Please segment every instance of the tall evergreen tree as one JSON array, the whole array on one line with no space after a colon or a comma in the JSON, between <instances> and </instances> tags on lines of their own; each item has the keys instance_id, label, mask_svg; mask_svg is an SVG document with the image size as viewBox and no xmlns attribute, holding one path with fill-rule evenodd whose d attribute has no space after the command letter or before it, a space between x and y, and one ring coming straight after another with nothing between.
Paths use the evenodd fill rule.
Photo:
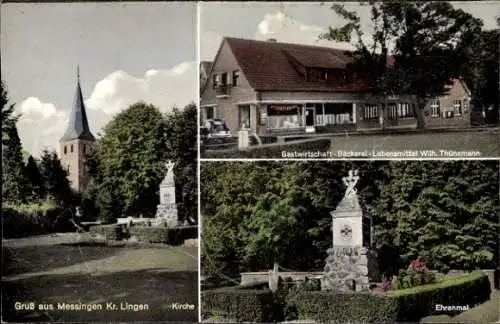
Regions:
<instances>
[{"instance_id":1,"label":"tall evergreen tree","mask_svg":"<svg viewBox=\"0 0 500 324\"><path fill-rule=\"evenodd\" d=\"M40 170L47 195L56 200L56 202L62 205L71 205L73 196L67 171L63 167L60 160L55 151L43 150L40 162Z\"/></svg>"},{"instance_id":2,"label":"tall evergreen tree","mask_svg":"<svg viewBox=\"0 0 500 324\"><path fill-rule=\"evenodd\" d=\"M27 176L31 185L32 191L32 198L35 200L41 200L45 198L46 194L44 181L39 169L37 163L34 158L30 155L27 161L26 168L25 168Z\"/></svg>"},{"instance_id":3,"label":"tall evergreen tree","mask_svg":"<svg viewBox=\"0 0 500 324\"><path fill-rule=\"evenodd\" d=\"M2 197L5 202L21 203L26 202L28 197L30 196L31 190L29 182L25 172L25 167L23 159L22 147L21 143L14 120L8 120L4 126L3 130L6 135L2 144Z\"/></svg>"}]
</instances>

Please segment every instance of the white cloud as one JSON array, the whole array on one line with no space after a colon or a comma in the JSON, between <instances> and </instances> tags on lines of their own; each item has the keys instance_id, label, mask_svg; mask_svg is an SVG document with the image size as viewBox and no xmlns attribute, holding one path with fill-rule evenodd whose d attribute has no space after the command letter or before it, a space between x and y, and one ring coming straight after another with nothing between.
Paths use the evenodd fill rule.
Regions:
<instances>
[{"instance_id":1,"label":"white cloud","mask_svg":"<svg viewBox=\"0 0 500 324\"><path fill-rule=\"evenodd\" d=\"M319 26L305 24L298 20L291 18L282 12L278 12L273 14L266 14L263 20L258 24L256 33L253 37L257 40L265 40L270 38L274 38L280 42L298 43L299 44L323 46L351 50L355 48L350 44L335 42L324 40L319 40L319 35L327 29Z\"/></svg>"},{"instance_id":2,"label":"white cloud","mask_svg":"<svg viewBox=\"0 0 500 324\"><path fill-rule=\"evenodd\" d=\"M29 97L21 104L20 109L22 114L37 116L43 118L41 119L46 119L52 116L56 113L56 107L51 103L45 103L41 102L38 98L34 97Z\"/></svg>"},{"instance_id":3,"label":"white cloud","mask_svg":"<svg viewBox=\"0 0 500 324\"><path fill-rule=\"evenodd\" d=\"M32 155L37 156L41 153L44 148L53 149L58 150L58 143L66 128L68 120L68 114L66 111L58 110L54 104L42 102L38 97L29 97L21 103L18 109L21 114L21 117L17 125L19 134L24 148L29 151Z\"/></svg>"},{"instance_id":4,"label":"white cloud","mask_svg":"<svg viewBox=\"0 0 500 324\"><path fill-rule=\"evenodd\" d=\"M130 105L139 101L144 101L154 105L164 112L168 111L174 106L181 107L195 100L197 96L196 91L196 62L185 62L176 66L169 70L152 70L146 71L143 77L135 77L130 75L123 71L116 71L107 76L96 84L90 96L86 101L86 106L92 110L99 110L109 115L116 114Z\"/></svg>"}]
</instances>

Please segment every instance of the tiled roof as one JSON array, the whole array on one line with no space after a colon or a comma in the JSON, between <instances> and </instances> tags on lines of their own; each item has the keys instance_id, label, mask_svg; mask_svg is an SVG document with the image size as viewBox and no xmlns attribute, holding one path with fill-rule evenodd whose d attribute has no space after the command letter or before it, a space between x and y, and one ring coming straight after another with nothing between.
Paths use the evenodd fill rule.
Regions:
<instances>
[{"instance_id":1,"label":"tiled roof","mask_svg":"<svg viewBox=\"0 0 500 324\"><path fill-rule=\"evenodd\" d=\"M297 72L292 63L293 60L305 67L331 69L346 69L351 61L350 52L333 48L266 41L260 41L226 37L225 40L235 56L245 76L254 90L261 91L307 91L342 92L355 92L370 91L360 79L347 82L316 82L308 81Z\"/></svg>"},{"instance_id":2,"label":"tiled roof","mask_svg":"<svg viewBox=\"0 0 500 324\"><path fill-rule=\"evenodd\" d=\"M61 139L61 141L67 141L77 139L87 140L90 141L94 141L95 139L89 128L83 97L80 85L79 77L78 79L75 96L69 118L68 127L65 133Z\"/></svg>"}]
</instances>

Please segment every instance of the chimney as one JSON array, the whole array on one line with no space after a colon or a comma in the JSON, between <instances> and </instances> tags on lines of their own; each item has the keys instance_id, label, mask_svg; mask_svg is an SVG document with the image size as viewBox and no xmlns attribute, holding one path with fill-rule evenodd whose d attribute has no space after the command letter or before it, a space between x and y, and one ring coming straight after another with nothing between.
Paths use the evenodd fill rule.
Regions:
<instances>
[{"instance_id":1,"label":"chimney","mask_svg":"<svg viewBox=\"0 0 500 324\"><path fill-rule=\"evenodd\" d=\"M266 40L269 42L277 42L277 39L275 38L270 38Z\"/></svg>"}]
</instances>

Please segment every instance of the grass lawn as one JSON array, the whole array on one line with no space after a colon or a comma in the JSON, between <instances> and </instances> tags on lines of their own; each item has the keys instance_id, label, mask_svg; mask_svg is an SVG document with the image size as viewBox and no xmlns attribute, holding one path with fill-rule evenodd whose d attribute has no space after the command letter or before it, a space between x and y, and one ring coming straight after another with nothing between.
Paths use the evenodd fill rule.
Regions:
<instances>
[{"instance_id":1,"label":"grass lawn","mask_svg":"<svg viewBox=\"0 0 500 324\"><path fill-rule=\"evenodd\" d=\"M101 243L82 244L78 243L61 244L30 245L24 244L17 246L13 244L4 248L6 257L3 268L2 287L2 295L3 321L12 322L57 321L78 321L82 322L99 321L159 321L196 322L198 318L198 302L197 247L171 247L154 245L148 246L111 246ZM85 304L93 304L102 305L102 310L89 311L83 310L57 310L58 303ZM26 303L33 302L36 308L46 305L44 309L15 311L15 302ZM120 303L147 305L148 310L129 311L120 309ZM195 306L195 310L174 310L169 306L173 303L190 304ZM106 303L114 303L119 307L114 310L106 310ZM51 311L50 304L55 309Z\"/></svg>"},{"instance_id":2,"label":"grass lawn","mask_svg":"<svg viewBox=\"0 0 500 324\"><path fill-rule=\"evenodd\" d=\"M332 136L331 151L336 154L339 151L351 151L360 152L376 150L382 151L427 150L434 150L438 155L433 157L447 157L439 155L439 150L466 151L479 151L482 157L496 157L500 155L499 137L499 133L498 129L483 131L473 131L475 130L457 132L429 133L404 134L386 135L365 135L343 136ZM424 157L420 155L416 157Z\"/></svg>"}]
</instances>

